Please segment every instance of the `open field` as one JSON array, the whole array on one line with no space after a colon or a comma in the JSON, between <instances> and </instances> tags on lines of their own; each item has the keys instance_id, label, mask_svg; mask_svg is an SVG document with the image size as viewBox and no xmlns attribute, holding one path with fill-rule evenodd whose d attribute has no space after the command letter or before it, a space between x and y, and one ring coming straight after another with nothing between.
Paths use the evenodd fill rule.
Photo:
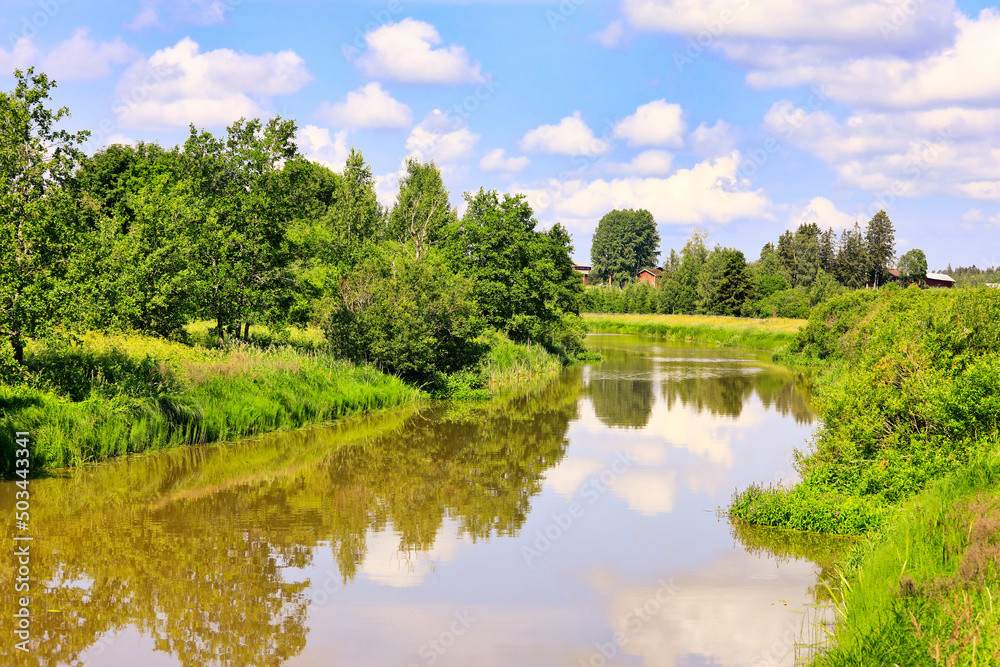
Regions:
<instances>
[{"instance_id":1,"label":"open field","mask_svg":"<svg viewBox=\"0 0 1000 667\"><path fill-rule=\"evenodd\" d=\"M736 346L775 351L790 344L799 330L808 320L778 318L756 319L716 316L686 315L584 314L583 318L590 332L638 334L716 343L726 346Z\"/></svg>"}]
</instances>

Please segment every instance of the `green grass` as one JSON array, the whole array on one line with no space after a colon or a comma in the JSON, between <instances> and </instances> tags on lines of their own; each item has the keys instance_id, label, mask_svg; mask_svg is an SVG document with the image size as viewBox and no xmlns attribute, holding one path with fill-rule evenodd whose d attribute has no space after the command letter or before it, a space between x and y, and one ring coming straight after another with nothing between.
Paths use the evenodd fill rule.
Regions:
<instances>
[{"instance_id":1,"label":"green grass","mask_svg":"<svg viewBox=\"0 0 1000 667\"><path fill-rule=\"evenodd\" d=\"M726 346L734 346L773 351L778 351L791 343L799 330L808 321L804 320L778 318L756 319L716 316L669 315L587 314L582 317L591 332L635 334L716 343Z\"/></svg>"},{"instance_id":2,"label":"green grass","mask_svg":"<svg viewBox=\"0 0 1000 667\"><path fill-rule=\"evenodd\" d=\"M823 422L808 452L796 453L801 482L790 488L752 486L734 495L729 514L735 524L765 526L866 537L842 565L841 618L831 650L815 660L817 665L984 665L1000 663L1000 611L994 598L1000 590L1000 383L1000 293L996 290L924 290L889 287L875 291L857 291L834 299L814 309L809 321L778 359L819 367L814 403Z\"/></svg>"},{"instance_id":3,"label":"green grass","mask_svg":"<svg viewBox=\"0 0 1000 667\"><path fill-rule=\"evenodd\" d=\"M996 665L1000 660L1000 457L994 453L938 482L897 509L898 518L877 536L860 544L845 575L840 620L832 648L814 663L823 667L866 665Z\"/></svg>"},{"instance_id":4,"label":"green grass","mask_svg":"<svg viewBox=\"0 0 1000 667\"><path fill-rule=\"evenodd\" d=\"M418 388L371 368L337 360L324 349L321 331L309 329L276 335L265 328L251 328L251 343L236 343L222 349L209 333L210 322L189 324L186 344L140 335L88 333L75 344L45 345L33 341L26 351L25 368L0 386L0 452L11 454L16 431L30 431L33 441L32 471L80 465L114 457L188 444L216 442L336 420L342 417L415 403L430 392L440 398L483 399L524 391L555 378L563 367L559 357L538 345L518 344L495 332L484 335L481 342L488 348L478 367L442 378L438 386ZM0 474L10 475L14 457L5 455Z\"/></svg>"},{"instance_id":5,"label":"green grass","mask_svg":"<svg viewBox=\"0 0 1000 667\"><path fill-rule=\"evenodd\" d=\"M60 347L30 346L26 356L27 375L19 385L0 385L0 450L10 455L16 431L29 431L34 442L32 470L83 464L111 457L184 444L213 442L333 420L340 417L413 403L422 393L394 377L337 360L325 353L286 346L261 349L247 345L217 350L141 336L87 334L81 344ZM5 456L3 474L10 474L14 456Z\"/></svg>"}]
</instances>

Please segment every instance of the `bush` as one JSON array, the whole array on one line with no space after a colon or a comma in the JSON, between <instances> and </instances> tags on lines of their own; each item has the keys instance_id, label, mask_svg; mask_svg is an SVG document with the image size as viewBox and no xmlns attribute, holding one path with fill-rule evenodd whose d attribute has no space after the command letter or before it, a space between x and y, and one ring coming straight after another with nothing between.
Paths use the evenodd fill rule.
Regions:
<instances>
[{"instance_id":1,"label":"bush","mask_svg":"<svg viewBox=\"0 0 1000 667\"><path fill-rule=\"evenodd\" d=\"M777 291L762 299L747 304L743 311L744 316L759 317L773 317L793 319L804 319L809 317L810 311L810 301L809 292L803 288L794 288Z\"/></svg>"},{"instance_id":2,"label":"bush","mask_svg":"<svg viewBox=\"0 0 1000 667\"><path fill-rule=\"evenodd\" d=\"M417 260L404 256L371 258L339 285L330 314L323 326L326 337L335 353L358 363L371 363L381 370L415 383L429 383L443 375L448 375L475 364L485 350L473 340L482 330L470 292L470 282L452 272L434 253Z\"/></svg>"}]
</instances>

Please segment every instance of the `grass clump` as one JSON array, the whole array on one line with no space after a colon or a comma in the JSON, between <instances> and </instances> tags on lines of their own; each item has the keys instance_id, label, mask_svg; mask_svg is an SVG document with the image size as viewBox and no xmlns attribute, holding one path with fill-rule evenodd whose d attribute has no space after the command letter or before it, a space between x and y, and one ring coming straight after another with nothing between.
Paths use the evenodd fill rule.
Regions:
<instances>
[{"instance_id":1,"label":"grass clump","mask_svg":"<svg viewBox=\"0 0 1000 667\"><path fill-rule=\"evenodd\" d=\"M734 346L776 351L782 349L793 342L800 327L805 324L806 320L776 318L758 319L718 316L674 315L623 315L584 314L584 320L590 332L634 334L716 343L726 346Z\"/></svg>"},{"instance_id":2,"label":"grass clump","mask_svg":"<svg viewBox=\"0 0 1000 667\"><path fill-rule=\"evenodd\" d=\"M475 344L483 351L474 366L448 375L441 374L435 380L431 392L434 397L447 398L481 400L525 389L550 379L560 372L565 363L570 363L541 345L529 343L516 343L503 334L494 330L488 330L475 339Z\"/></svg>"}]
</instances>

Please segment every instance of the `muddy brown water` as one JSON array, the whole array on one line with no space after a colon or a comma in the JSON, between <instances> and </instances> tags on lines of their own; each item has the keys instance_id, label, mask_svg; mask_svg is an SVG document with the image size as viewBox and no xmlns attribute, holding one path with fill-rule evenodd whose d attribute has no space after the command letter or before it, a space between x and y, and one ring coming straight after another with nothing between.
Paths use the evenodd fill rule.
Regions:
<instances>
[{"instance_id":1,"label":"muddy brown water","mask_svg":"<svg viewBox=\"0 0 1000 667\"><path fill-rule=\"evenodd\" d=\"M566 370L558 381L518 397L482 403L439 403L343 421L335 426L273 435L242 443L182 449L116 461L31 481L31 652L16 651L11 631L4 632L0 664L124 666L419 666L792 665L804 660L830 620L825 600L832 549L819 539L732 527L720 513L735 490L754 482L786 482L795 478L790 461L793 447L805 447L815 425L803 382L751 352L609 334L589 338L605 361ZM17 609L12 548L4 548L1 586L5 629ZM13 545L14 482L0 483L3 544Z\"/></svg>"}]
</instances>

